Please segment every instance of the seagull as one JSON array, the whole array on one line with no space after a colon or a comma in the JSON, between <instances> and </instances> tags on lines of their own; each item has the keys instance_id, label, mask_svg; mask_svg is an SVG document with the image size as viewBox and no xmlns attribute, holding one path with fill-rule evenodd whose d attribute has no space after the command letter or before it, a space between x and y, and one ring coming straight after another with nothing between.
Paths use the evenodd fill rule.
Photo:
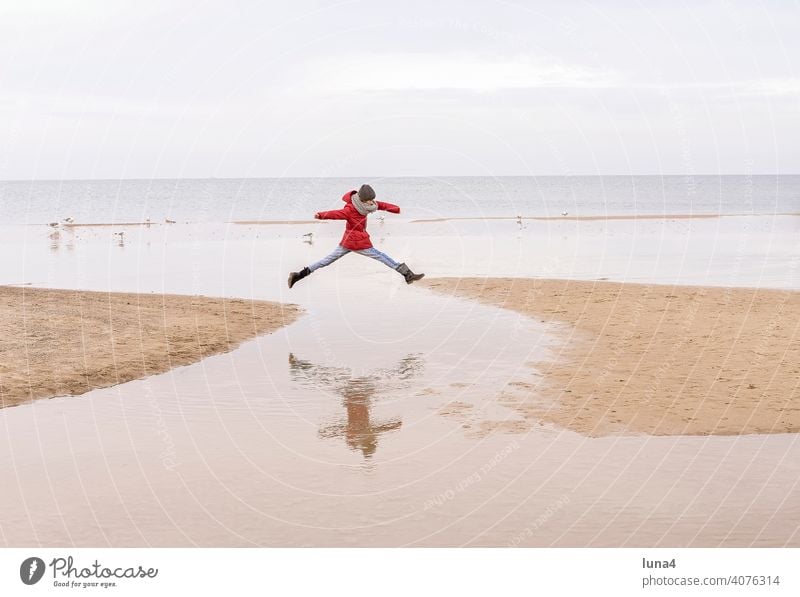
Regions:
<instances>
[{"instance_id":1,"label":"seagull","mask_svg":"<svg viewBox=\"0 0 800 597\"><path fill-rule=\"evenodd\" d=\"M55 228L59 226L59 223L57 222L52 222L48 224L50 227Z\"/></svg>"},{"instance_id":2,"label":"seagull","mask_svg":"<svg viewBox=\"0 0 800 597\"><path fill-rule=\"evenodd\" d=\"M566 211L564 211L562 212L561 213L562 216L567 216L568 214L568 212Z\"/></svg>"},{"instance_id":3,"label":"seagull","mask_svg":"<svg viewBox=\"0 0 800 597\"><path fill-rule=\"evenodd\" d=\"M63 220L66 224L72 224L74 221L72 217L68 217Z\"/></svg>"},{"instance_id":4,"label":"seagull","mask_svg":"<svg viewBox=\"0 0 800 597\"><path fill-rule=\"evenodd\" d=\"M301 236L306 237L307 237L308 240L306 240L302 241L309 244L313 244L313 232L308 233Z\"/></svg>"}]
</instances>

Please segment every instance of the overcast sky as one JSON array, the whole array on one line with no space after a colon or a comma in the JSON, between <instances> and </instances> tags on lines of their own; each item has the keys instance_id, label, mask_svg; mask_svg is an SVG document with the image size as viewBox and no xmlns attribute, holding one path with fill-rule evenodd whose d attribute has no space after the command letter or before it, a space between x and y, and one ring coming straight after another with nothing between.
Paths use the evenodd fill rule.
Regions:
<instances>
[{"instance_id":1,"label":"overcast sky","mask_svg":"<svg viewBox=\"0 0 800 597\"><path fill-rule=\"evenodd\" d=\"M203 177L526 175L533 174L800 173L800 2L541 2L253 1L0 1L0 179Z\"/></svg>"}]
</instances>

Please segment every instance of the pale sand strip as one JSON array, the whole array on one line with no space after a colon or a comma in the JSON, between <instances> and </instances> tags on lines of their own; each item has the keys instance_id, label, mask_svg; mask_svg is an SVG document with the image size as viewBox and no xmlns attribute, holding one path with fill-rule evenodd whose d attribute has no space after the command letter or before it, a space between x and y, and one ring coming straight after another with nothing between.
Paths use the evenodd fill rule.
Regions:
<instances>
[{"instance_id":1,"label":"pale sand strip","mask_svg":"<svg viewBox=\"0 0 800 597\"><path fill-rule=\"evenodd\" d=\"M243 341L275 330L294 321L301 311L296 306L269 302L172 295L111 293L8 287L0 287L0 407L15 405L35 399L78 394L167 371L171 368L192 363L211 355L232 350Z\"/></svg>"},{"instance_id":2,"label":"pale sand strip","mask_svg":"<svg viewBox=\"0 0 800 597\"><path fill-rule=\"evenodd\" d=\"M238 225L284 225L307 224L320 224L324 221L315 219L313 220L280 220L270 221L258 220L236 221L229 222Z\"/></svg>"},{"instance_id":3,"label":"pale sand strip","mask_svg":"<svg viewBox=\"0 0 800 597\"><path fill-rule=\"evenodd\" d=\"M141 226L148 227L162 225L158 222L122 222L120 223L74 223L60 224L64 228L81 228L104 227L132 227ZM174 223L173 221L168 223Z\"/></svg>"},{"instance_id":4,"label":"pale sand strip","mask_svg":"<svg viewBox=\"0 0 800 597\"><path fill-rule=\"evenodd\" d=\"M132 222L110 223L74 223L60 224L64 228L84 228L107 227L137 227L142 226L146 227L175 224L175 221L170 220L164 223L158 222ZM238 225L271 225L318 224L323 222L319 220L276 220L272 221L254 220L248 220L246 221L233 221L228 223Z\"/></svg>"},{"instance_id":5,"label":"pale sand strip","mask_svg":"<svg viewBox=\"0 0 800 597\"><path fill-rule=\"evenodd\" d=\"M410 223L430 223L461 220L508 220L513 221L526 220L549 221L553 220L570 221L606 221L629 220L673 220L696 219L713 219L727 217L755 217L778 216L798 216L800 213L754 214L743 214L658 214L624 215L560 216L525 216L517 217L499 216L477 217L460 217L410 220Z\"/></svg>"},{"instance_id":6,"label":"pale sand strip","mask_svg":"<svg viewBox=\"0 0 800 597\"><path fill-rule=\"evenodd\" d=\"M523 279L439 279L420 281L436 291L463 296L520 312L542 321L566 322L570 326L556 362L534 363L544 374L544 383L529 392L544 394L550 407L532 399L515 406L526 417L544 420L589 436L638 433L658 435L727 435L796 432L800 429L800 293L792 291L647 285L626 283Z\"/></svg>"}]
</instances>

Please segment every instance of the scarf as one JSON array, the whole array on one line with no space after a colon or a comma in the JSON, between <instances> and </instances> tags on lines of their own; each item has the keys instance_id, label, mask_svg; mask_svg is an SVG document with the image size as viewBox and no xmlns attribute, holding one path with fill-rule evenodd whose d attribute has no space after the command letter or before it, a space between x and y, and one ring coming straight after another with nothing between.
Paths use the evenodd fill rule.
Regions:
<instances>
[{"instance_id":1,"label":"scarf","mask_svg":"<svg viewBox=\"0 0 800 597\"><path fill-rule=\"evenodd\" d=\"M369 206L362 202L357 193L356 193L351 196L352 204L361 215L365 216L376 211L377 209L377 204L373 202L373 204Z\"/></svg>"}]
</instances>

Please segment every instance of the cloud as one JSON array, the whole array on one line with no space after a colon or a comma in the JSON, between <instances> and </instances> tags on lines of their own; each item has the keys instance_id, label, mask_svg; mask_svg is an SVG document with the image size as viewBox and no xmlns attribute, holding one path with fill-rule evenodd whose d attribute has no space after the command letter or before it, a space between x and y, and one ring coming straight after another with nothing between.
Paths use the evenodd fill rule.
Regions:
<instances>
[{"instance_id":1,"label":"cloud","mask_svg":"<svg viewBox=\"0 0 800 597\"><path fill-rule=\"evenodd\" d=\"M611 71L547 60L537 60L521 57L504 60L495 60L466 56L451 56L400 53L396 54L368 54L318 61L309 72L308 86L323 91L369 90L380 91L424 90L449 90L494 91L508 89L554 88L599 88L620 85L619 75Z\"/></svg>"},{"instance_id":2,"label":"cloud","mask_svg":"<svg viewBox=\"0 0 800 597\"><path fill-rule=\"evenodd\" d=\"M800 94L800 78L772 78L741 80L717 81L679 82L665 84L650 83L632 84L632 88L639 89L676 92L691 91L705 91L712 92L717 99L728 100L742 98L758 99L762 98L779 98L796 99Z\"/></svg>"},{"instance_id":3,"label":"cloud","mask_svg":"<svg viewBox=\"0 0 800 597\"><path fill-rule=\"evenodd\" d=\"M746 82L736 86L736 94L743 96L789 97L795 97L800 96L800 79L796 78L780 78L778 79L768 79Z\"/></svg>"}]
</instances>

